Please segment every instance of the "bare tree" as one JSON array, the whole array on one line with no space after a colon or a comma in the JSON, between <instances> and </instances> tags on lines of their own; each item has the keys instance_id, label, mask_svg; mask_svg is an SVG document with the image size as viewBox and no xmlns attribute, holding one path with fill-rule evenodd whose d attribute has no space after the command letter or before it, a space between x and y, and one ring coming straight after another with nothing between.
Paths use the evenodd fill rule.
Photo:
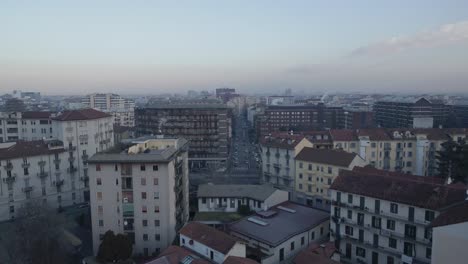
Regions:
<instances>
[{"instance_id":1,"label":"bare tree","mask_svg":"<svg viewBox=\"0 0 468 264\"><path fill-rule=\"evenodd\" d=\"M2 244L6 252L5 257L9 258L7 263L18 264L57 264L68 263L65 246L67 243L63 234L63 228L65 221L62 215L58 214L55 210L38 203L32 202L24 205L18 209L18 213L16 219L11 223L11 227L2 236Z\"/></svg>"}]
</instances>

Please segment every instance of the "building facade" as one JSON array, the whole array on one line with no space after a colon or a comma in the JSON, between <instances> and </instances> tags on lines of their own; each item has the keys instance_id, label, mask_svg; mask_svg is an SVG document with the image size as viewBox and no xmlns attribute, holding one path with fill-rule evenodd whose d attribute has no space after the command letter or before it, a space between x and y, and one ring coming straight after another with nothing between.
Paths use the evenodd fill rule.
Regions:
<instances>
[{"instance_id":1,"label":"building facade","mask_svg":"<svg viewBox=\"0 0 468 264\"><path fill-rule=\"evenodd\" d=\"M50 112L34 112L0 112L0 142L13 142L19 140L31 141L52 138L53 134L52 121L53 114Z\"/></svg>"},{"instance_id":2,"label":"building facade","mask_svg":"<svg viewBox=\"0 0 468 264\"><path fill-rule=\"evenodd\" d=\"M136 131L138 136L155 134L159 134L176 137L182 137L190 141L189 161L191 167L217 167L225 164L227 160L229 152L229 146L231 139L231 118L229 110L226 105L216 104L174 104L170 105L160 105L136 109Z\"/></svg>"},{"instance_id":3,"label":"building facade","mask_svg":"<svg viewBox=\"0 0 468 264\"><path fill-rule=\"evenodd\" d=\"M114 118L114 122L116 125L132 127L134 126L134 118L135 102L129 99L121 97L120 95L107 93L108 94L104 94L96 93L94 94L86 95L82 100L83 107L97 109L104 112L111 114Z\"/></svg>"},{"instance_id":4,"label":"building facade","mask_svg":"<svg viewBox=\"0 0 468 264\"><path fill-rule=\"evenodd\" d=\"M295 183L295 173L296 168L294 160L296 155L305 147L312 147L312 145L304 136L298 135L287 135L275 137L272 136L262 137L260 143L262 166L262 178L264 183L269 183L274 185L274 187L290 192L291 197L294 197Z\"/></svg>"},{"instance_id":5,"label":"building facade","mask_svg":"<svg viewBox=\"0 0 468 264\"><path fill-rule=\"evenodd\" d=\"M19 208L26 202L37 202L46 204L51 207L58 208L73 205L84 201L83 191L87 188L83 182L68 170L68 155L61 141L53 140L22 142L0 143L0 221L12 219L16 216Z\"/></svg>"},{"instance_id":6,"label":"building facade","mask_svg":"<svg viewBox=\"0 0 468 264\"><path fill-rule=\"evenodd\" d=\"M189 213L188 202L188 143L185 139L163 138L142 138L128 142L127 150L115 153L99 153L90 158L90 182L92 227L94 252L97 253L101 237L107 230L127 234L134 243L133 251L135 255L154 256L173 243L179 229L187 222Z\"/></svg>"},{"instance_id":7,"label":"building facade","mask_svg":"<svg viewBox=\"0 0 468 264\"><path fill-rule=\"evenodd\" d=\"M356 166L363 166L367 165L365 161L355 153L350 153L339 150L321 149L305 147L296 155L295 162L295 184L296 200L301 203L314 207L326 210L330 210L331 198L330 187L332 183L338 175L340 170L351 170Z\"/></svg>"},{"instance_id":8,"label":"building facade","mask_svg":"<svg viewBox=\"0 0 468 264\"><path fill-rule=\"evenodd\" d=\"M454 186L443 185L440 179L361 168L357 170L343 171L332 184L332 206L331 239L342 254L341 261L347 263L431 263L432 251L432 230L429 225L440 213L443 209L461 202L465 199L465 189Z\"/></svg>"}]
</instances>

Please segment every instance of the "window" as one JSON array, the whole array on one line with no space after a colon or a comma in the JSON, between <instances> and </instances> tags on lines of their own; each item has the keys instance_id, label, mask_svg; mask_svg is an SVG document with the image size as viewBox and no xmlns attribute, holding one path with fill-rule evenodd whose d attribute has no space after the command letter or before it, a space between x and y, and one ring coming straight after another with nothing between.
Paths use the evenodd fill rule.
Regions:
<instances>
[{"instance_id":1,"label":"window","mask_svg":"<svg viewBox=\"0 0 468 264\"><path fill-rule=\"evenodd\" d=\"M299 168L303 168L303 163L301 162L299 162Z\"/></svg>"},{"instance_id":2,"label":"window","mask_svg":"<svg viewBox=\"0 0 468 264\"><path fill-rule=\"evenodd\" d=\"M142 224L145 228L148 224L148 221L146 220L142 220Z\"/></svg>"},{"instance_id":3,"label":"window","mask_svg":"<svg viewBox=\"0 0 468 264\"><path fill-rule=\"evenodd\" d=\"M291 252L293 249L294 251L295 246L294 242L291 242L290 247Z\"/></svg>"},{"instance_id":4,"label":"window","mask_svg":"<svg viewBox=\"0 0 468 264\"><path fill-rule=\"evenodd\" d=\"M206 204L206 198L204 196L202 199L202 204Z\"/></svg>"},{"instance_id":5,"label":"window","mask_svg":"<svg viewBox=\"0 0 468 264\"><path fill-rule=\"evenodd\" d=\"M412 157L412 152L410 151L406 154L408 154L408 157Z\"/></svg>"},{"instance_id":6,"label":"window","mask_svg":"<svg viewBox=\"0 0 468 264\"><path fill-rule=\"evenodd\" d=\"M408 148L412 148L412 143L410 142L408 142L407 145Z\"/></svg>"},{"instance_id":7,"label":"window","mask_svg":"<svg viewBox=\"0 0 468 264\"><path fill-rule=\"evenodd\" d=\"M432 253L432 249L429 247L427 247L426 250L426 257L427 259L431 259Z\"/></svg>"},{"instance_id":8,"label":"window","mask_svg":"<svg viewBox=\"0 0 468 264\"><path fill-rule=\"evenodd\" d=\"M142 213L147 213L147 207L148 206L144 205L142 207Z\"/></svg>"},{"instance_id":9,"label":"window","mask_svg":"<svg viewBox=\"0 0 468 264\"><path fill-rule=\"evenodd\" d=\"M141 178L141 185L144 186L146 185L146 178Z\"/></svg>"},{"instance_id":10,"label":"window","mask_svg":"<svg viewBox=\"0 0 468 264\"><path fill-rule=\"evenodd\" d=\"M405 224L405 237L412 238L416 238L416 226L407 224Z\"/></svg>"},{"instance_id":11,"label":"window","mask_svg":"<svg viewBox=\"0 0 468 264\"><path fill-rule=\"evenodd\" d=\"M392 203L390 205L390 212L394 214L398 214L398 204Z\"/></svg>"},{"instance_id":12,"label":"window","mask_svg":"<svg viewBox=\"0 0 468 264\"><path fill-rule=\"evenodd\" d=\"M153 183L154 181L154 185L158 185L158 178L154 178L153 181L154 179Z\"/></svg>"},{"instance_id":13,"label":"window","mask_svg":"<svg viewBox=\"0 0 468 264\"><path fill-rule=\"evenodd\" d=\"M387 264L394 264L394 258L391 256L387 256Z\"/></svg>"},{"instance_id":14,"label":"window","mask_svg":"<svg viewBox=\"0 0 468 264\"><path fill-rule=\"evenodd\" d=\"M348 219L352 219L352 210L348 210L347 213L347 217Z\"/></svg>"},{"instance_id":15,"label":"window","mask_svg":"<svg viewBox=\"0 0 468 264\"><path fill-rule=\"evenodd\" d=\"M322 226L321 228L320 226L320 235L323 235L323 231L324 231Z\"/></svg>"},{"instance_id":16,"label":"window","mask_svg":"<svg viewBox=\"0 0 468 264\"><path fill-rule=\"evenodd\" d=\"M154 192L154 199L159 199L159 192Z\"/></svg>"},{"instance_id":17,"label":"window","mask_svg":"<svg viewBox=\"0 0 468 264\"><path fill-rule=\"evenodd\" d=\"M431 221L435 218L435 214L434 211L432 211L426 210L425 213L425 220L427 221Z\"/></svg>"},{"instance_id":18,"label":"window","mask_svg":"<svg viewBox=\"0 0 468 264\"><path fill-rule=\"evenodd\" d=\"M99 220L99 226L102 227L104 226L104 224L103 220Z\"/></svg>"},{"instance_id":19,"label":"window","mask_svg":"<svg viewBox=\"0 0 468 264\"><path fill-rule=\"evenodd\" d=\"M147 234L143 234L143 240L146 241L148 240L148 235Z\"/></svg>"},{"instance_id":20,"label":"window","mask_svg":"<svg viewBox=\"0 0 468 264\"><path fill-rule=\"evenodd\" d=\"M28 168L24 168L24 173L25 177L27 175L29 175L29 171Z\"/></svg>"},{"instance_id":21,"label":"window","mask_svg":"<svg viewBox=\"0 0 468 264\"><path fill-rule=\"evenodd\" d=\"M100 201L102 200L102 192L97 192L97 200Z\"/></svg>"},{"instance_id":22,"label":"window","mask_svg":"<svg viewBox=\"0 0 468 264\"><path fill-rule=\"evenodd\" d=\"M374 264L378 264L378 261L379 257L378 253L373 251L372 254L372 262L370 263Z\"/></svg>"},{"instance_id":23,"label":"window","mask_svg":"<svg viewBox=\"0 0 468 264\"><path fill-rule=\"evenodd\" d=\"M357 217L357 221L358 225L363 226L364 224L364 214L362 213L358 213Z\"/></svg>"},{"instance_id":24,"label":"window","mask_svg":"<svg viewBox=\"0 0 468 264\"><path fill-rule=\"evenodd\" d=\"M328 174L332 174L332 167L328 167Z\"/></svg>"},{"instance_id":25,"label":"window","mask_svg":"<svg viewBox=\"0 0 468 264\"><path fill-rule=\"evenodd\" d=\"M360 247L356 247L356 256L362 257L365 258L366 254L366 253L365 249Z\"/></svg>"},{"instance_id":26,"label":"window","mask_svg":"<svg viewBox=\"0 0 468 264\"><path fill-rule=\"evenodd\" d=\"M145 165L143 164L140 165L140 170L143 171L147 170L146 169Z\"/></svg>"},{"instance_id":27,"label":"window","mask_svg":"<svg viewBox=\"0 0 468 264\"><path fill-rule=\"evenodd\" d=\"M432 229L430 228L425 228L424 237L426 239L431 239L432 237Z\"/></svg>"},{"instance_id":28,"label":"window","mask_svg":"<svg viewBox=\"0 0 468 264\"><path fill-rule=\"evenodd\" d=\"M299 184L299 188L301 191L303 187L301 183Z\"/></svg>"},{"instance_id":29,"label":"window","mask_svg":"<svg viewBox=\"0 0 468 264\"><path fill-rule=\"evenodd\" d=\"M98 185L102 185L102 181L101 178L96 178L96 184Z\"/></svg>"},{"instance_id":30,"label":"window","mask_svg":"<svg viewBox=\"0 0 468 264\"><path fill-rule=\"evenodd\" d=\"M381 218L379 217L372 216L372 227L380 229L381 227Z\"/></svg>"},{"instance_id":31,"label":"window","mask_svg":"<svg viewBox=\"0 0 468 264\"><path fill-rule=\"evenodd\" d=\"M160 234L155 234L155 241L160 241Z\"/></svg>"},{"instance_id":32,"label":"window","mask_svg":"<svg viewBox=\"0 0 468 264\"><path fill-rule=\"evenodd\" d=\"M147 197L147 196L146 192L142 192L141 195L142 199L146 199Z\"/></svg>"},{"instance_id":33,"label":"window","mask_svg":"<svg viewBox=\"0 0 468 264\"><path fill-rule=\"evenodd\" d=\"M404 242L404 254L411 257L414 256L414 246L413 244L408 242Z\"/></svg>"},{"instance_id":34,"label":"window","mask_svg":"<svg viewBox=\"0 0 468 264\"><path fill-rule=\"evenodd\" d=\"M158 165L153 165L153 171L158 171Z\"/></svg>"},{"instance_id":35,"label":"window","mask_svg":"<svg viewBox=\"0 0 468 264\"><path fill-rule=\"evenodd\" d=\"M154 220L154 223L156 227L159 227L160 225L160 220Z\"/></svg>"},{"instance_id":36,"label":"window","mask_svg":"<svg viewBox=\"0 0 468 264\"><path fill-rule=\"evenodd\" d=\"M393 220L388 220L387 218L387 229L391 230L395 230L395 221Z\"/></svg>"},{"instance_id":37,"label":"window","mask_svg":"<svg viewBox=\"0 0 468 264\"><path fill-rule=\"evenodd\" d=\"M364 210L365 206L365 198L364 197L360 197L360 209L363 210Z\"/></svg>"},{"instance_id":38,"label":"window","mask_svg":"<svg viewBox=\"0 0 468 264\"><path fill-rule=\"evenodd\" d=\"M364 230L360 229L359 230L359 238L358 239L360 243L361 241L361 244L364 240Z\"/></svg>"},{"instance_id":39,"label":"window","mask_svg":"<svg viewBox=\"0 0 468 264\"><path fill-rule=\"evenodd\" d=\"M101 165L100 164L96 164L96 171L101 171Z\"/></svg>"},{"instance_id":40,"label":"window","mask_svg":"<svg viewBox=\"0 0 468 264\"><path fill-rule=\"evenodd\" d=\"M303 174L301 173L299 173L299 179L302 179L303 178Z\"/></svg>"},{"instance_id":41,"label":"window","mask_svg":"<svg viewBox=\"0 0 468 264\"><path fill-rule=\"evenodd\" d=\"M103 207L104 206L100 205L98 207L98 213L101 214L103 213Z\"/></svg>"},{"instance_id":42,"label":"window","mask_svg":"<svg viewBox=\"0 0 468 264\"><path fill-rule=\"evenodd\" d=\"M15 208L12 204L9 208L9 212L12 213L16 212L15 211Z\"/></svg>"},{"instance_id":43,"label":"window","mask_svg":"<svg viewBox=\"0 0 468 264\"><path fill-rule=\"evenodd\" d=\"M340 207L334 207L334 216L336 217L340 217Z\"/></svg>"},{"instance_id":44,"label":"window","mask_svg":"<svg viewBox=\"0 0 468 264\"><path fill-rule=\"evenodd\" d=\"M408 210L408 220L412 222L414 221L414 207L409 207Z\"/></svg>"},{"instance_id":45,"label":"window","mask_svg":"<svg viewBox=\"0 0 468 264\"><path fill-rule=\"evenodd\" d=\"M353 236L353 228L349 226L345 226L345 234L348 235Z\"/></svg>"},{"instance_id":46,"label":"window","mask_svg":"<svg viewBox=\"0 0 468 264\"><path fill-rule=\"evenodd\" d=\"M353 198L352 194L348 194L348 203L351 204L353 203Z\"/></svg>"},{"instance_id":47,"label":"window","mask_svg":"<svg viewBox=\"0 0 468 264\"><path fill-rule=\"evenodd\" d=\"M412 162L408 161L407 163L406 161L406 167L411 167L412 166Z\"/></svg>"},{"instance_id":48,"label":"window","mask_svg":"<svg viewBox=\"0 0 468 264\"><path fill-rule=\"evenodd\" d=\"M341 201L341 192L337 192L337 202L340 203Z\"/></svg>"},{"instance_id":49,"label":"window","mask_svg":"<svg viewBox=\"0 0 468 264\"><path fill-rule=\"evenodd\" d=\"M284 260L284 248L281 248L279 252L279 260L280 262Z\"/></svg>"},{"instance_id":50,"label":"window","mask_svg":"<svg viewBox=\"0 0 468 264\"><path fill-rule=\"evenodd\" d=\"M315 240L315 232L312 232L311 235L311 240Z\"/></svg>"},{"instance_id":51,"label":"window","mask_svg":"<svg viewBox=\"0 0 468 264\"><path fill-rule=\"evenodd\" d=\"M312 170L312 164L308 164L308 170Z\"/></svg>"},{"instance_id":52,"label":"window","mask_svg":"<svg viewBox=\"0 0 468 264\"><path fill-rule=\"evenodd\" d=\"M155 213L159 213L160 211L160 210L159 206L155 206Z\"/></svg>"},{"instance_id":53,"label":"window","mask_svg":"<svg viewBox=\"0 0 468 264\"><path fill-rule=\"evenodd\" d=\"M396 249L397 247L397 240L394 238L389 238L389 245L387 245L391 248L392 248Z\"/></svg>"},{"instance_id":54,"label":"window","mask_svg":"<svg viewBox=\"0 0 468 264\"><path fill-rule=\"evenodd\" d=\"M305 237L303 237L305 236L301 237L301 245L304 245L305 243Z\"/></svg>"}]
</instances>

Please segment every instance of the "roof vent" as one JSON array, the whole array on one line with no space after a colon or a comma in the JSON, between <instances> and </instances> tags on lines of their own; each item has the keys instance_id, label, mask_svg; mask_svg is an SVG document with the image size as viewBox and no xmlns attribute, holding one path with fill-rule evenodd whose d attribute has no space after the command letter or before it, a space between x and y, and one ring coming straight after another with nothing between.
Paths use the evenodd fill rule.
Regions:
<instances>
[{"instance_id":1,"label":"roof vent","mask_svg":"<svg viewBox=\"0 0 468 264\"><path fill-rule=\"evenodd\" d=\"M259 219L253 217L249 217L248 219L247 217L247 220L253 223L263 226L267 226L269 224L266 222L262 221Z\"/></svg>"},{"instance_id":2,"label":"roof vent","mask_svg":"<svg viewBox=\"0 0 468 264\"><path fill-rule=\"evenodd\" d=\"M291 213L296 213L296 210L281 206L278 206L277 208L284 211Z\"/></svg>"}]
</instances>

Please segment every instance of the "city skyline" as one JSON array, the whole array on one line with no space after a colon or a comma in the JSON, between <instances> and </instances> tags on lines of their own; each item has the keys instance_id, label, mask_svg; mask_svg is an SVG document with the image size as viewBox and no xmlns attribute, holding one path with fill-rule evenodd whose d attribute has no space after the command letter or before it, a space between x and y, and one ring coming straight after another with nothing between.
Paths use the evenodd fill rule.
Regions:
<instances>
[{"instance_id":1,"label":"city skyline","mask_svg":"<svg viewBox=\"0 0 468 264\"><path fill-rule=\"evenodd\" d=\"M166 3L107 1L66 4L55 1L23 3L11 1L2 4L0 11L0 22L8 27L0 28L4 40L0 44L0 92L7 92L15 89L37 91L47 94L78 94L98 92L113 92L126 94L179 93L189 90L212 90L218 87L234 87L241 92L257 93L266 92L281 93L288 87L295 91L318 92L397 92L430 93L434 92L455 93L465 92L468 79L468 55L465 51L468 41L468 23L467 4L459 1L423 1L380 3L361 1L340 4L340 8L323 2L296 1L292 3L272 3L267 1L224 3L210 1L186 3L182 6Z\"/></svg>"}]
</instances>

